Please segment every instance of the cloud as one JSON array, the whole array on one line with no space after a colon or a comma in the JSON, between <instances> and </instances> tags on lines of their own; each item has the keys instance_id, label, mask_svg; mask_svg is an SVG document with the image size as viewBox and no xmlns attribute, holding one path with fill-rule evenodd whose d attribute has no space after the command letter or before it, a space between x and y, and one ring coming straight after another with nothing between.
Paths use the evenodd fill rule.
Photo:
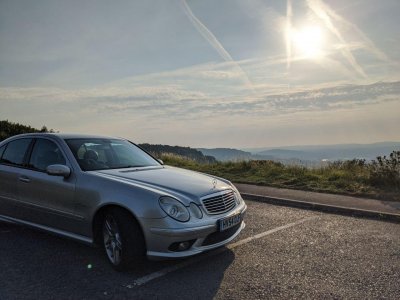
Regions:
<instances>
[{"instance_id":1,"label":"cloud","mask_svg":"<svg viewBox=\"0 0 400 300\"><path fill-rule=\"evenodd\" d=\"M126 117L133 114L166 120L172 119L183 120L198 118L205 120L222 116L237 116L241 118L256 116L262 118L270 116L288 115L299 112L307 112L332 111L340 109L353 109L361 106L392 101L400 101L400 81L395 82L382 82L366 85L344 85L316 88L301 88L286 90L281 87L272 88L268 86L259 87L257 96L250 94L244 97L240 96L227 97L222 95L215 97L208 95L207 90L188 90L178 84L170 85L127 88L117 88L101 87L94 89L69 90L38 88L0 88L0 101L7 112L7 106L12 106L16 109L23 106L30 109L44 110L49 109L61 113L65 111L72 113L77 112L96 115L111 115L122 117ZM271 94L271 89L277 92Z\"/></svg>"},{"instance_id":2,"label":"cloud","mask_svg":"<svg viewBox=\"0 0 400 300\"><path fill-rule=\"evenodd\" d=\"M400 82L380 82L367 85L348 85L306 90L284 95L269 95L262 98L258 103L268 103L272 108L273 114L285 114L302 111L327 111L348 108L356 108L362 105L375 104L390 101L396 101L400 102Z\"/></svg>"},{"instance_id":3,"label":"cloud","mask_svg":"<svg viewBox=\"0 0 400 300\"><path fill-rule=\"evenodd\" d=\"M400 104L400 81L369 84L348 84L328 83L288 86L277 80L266 81L264 76L256 86L257 94L250 93L247 89L241 89L243 84L231 70L229 62L220 64L211 64L155 74L122 80L117 83L99 86L95 88L69 89L38 87L34 88L0 87L0 119L7 119L40 127L44 125L65 132L74 132L116 135L127 137L140 142L170 143L205 146L247 145L259 141L261 146L270 140L270 134L274 136L275 143L288 143L315 135L319 132L334 132L334 128L340 133L346 120L347 127L360 128L371 120L383 128L398 125L398 119L394 115ZM274 66L275 58L271 58L264 61L248 60L240 63L248 68L264 74L265 66ZM216 82L220 84L220 90L211 89L209 85ZM285 69L284 55L277 66ZM299 129L303 125L304 133ZM381 117L380 124L377 112ZM321 135L319 142L324 141ZM361 128L356 137L362 132ZM243 93L238 93L235 88Z\"/></svg>"}]
</instances>

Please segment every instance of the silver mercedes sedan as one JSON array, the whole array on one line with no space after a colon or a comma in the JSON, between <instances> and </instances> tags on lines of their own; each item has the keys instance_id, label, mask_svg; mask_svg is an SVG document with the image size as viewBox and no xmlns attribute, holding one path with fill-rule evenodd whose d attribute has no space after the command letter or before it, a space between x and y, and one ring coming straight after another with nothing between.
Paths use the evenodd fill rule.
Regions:
<instances>
[{"instance_id":1,"label":"silver mercedes sedan","mask_svg":"<svg viewBox=\"0 0 400 300\"><path fill-rule=\"evenodd\" d=\"M41 134L37 133L14 136L0 143L0 219L27 225L88 243L102 246L109 261L115 269L120 270L131 268L146 256L150 259L179 258L194 255L223 245L234 239L245 226L243 219L247 207L234 185L227 180L213 176L164 165L136 145L125 139L97 136L57 134Z\"/></svg>"}]
</instances>

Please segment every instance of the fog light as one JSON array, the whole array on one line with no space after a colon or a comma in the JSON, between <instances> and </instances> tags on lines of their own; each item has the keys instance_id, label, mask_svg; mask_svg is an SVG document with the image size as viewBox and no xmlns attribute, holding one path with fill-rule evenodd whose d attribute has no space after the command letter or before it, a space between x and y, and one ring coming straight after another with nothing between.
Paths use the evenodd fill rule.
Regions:
<instances>
[{"instance_id":1,"label":"fog light","mask_svg":"<svg viewBox=\"0 0 400 300\"><path fill-rule=\"evenodd\" d=\"M187 242L183 242L179 243L178 247L178 251L182 251L186 250L190 247L190 243L186 241Z\"/></svg>"},{"instance_id":2,"label":"fog light","mask_svg":"<svg viewBox=\"0 0 400 300\"><path fill-rule=\"evenodd\" d=\"M184 251L189 249L193 244L196 241L194 240L190 240L188 241L176 242L170 245L168 249L171 251L178 252Z\"/></svg>"}]
</instances>

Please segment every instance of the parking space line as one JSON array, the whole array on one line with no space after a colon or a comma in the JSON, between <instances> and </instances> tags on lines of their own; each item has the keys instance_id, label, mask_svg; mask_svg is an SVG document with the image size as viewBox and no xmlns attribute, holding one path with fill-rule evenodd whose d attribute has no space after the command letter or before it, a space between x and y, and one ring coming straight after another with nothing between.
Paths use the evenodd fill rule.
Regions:
<instances>
[{"instance_id":1,"label":"parking space line","mask_svg":"<svg viewBox=\"0 0 400 300\"><path fill-rule=\"evenodd\" d=\"M250 242L254 240L259 239L266 236L274 233L294 226L299 225L305 222L318 218L317 216L312 216L314 217L310 217L302 219L298 221L281 226L255 235L239 241L235 243L229 244L225 248L231 249L236 248L236 247Z\"/></svg>"},{"instance_id":2,"label":"parking space line","mask_svg":"<svg viewBox=\"0 0 400 300\"><path fill-rule=\"evenodd\" d=\"M219 254L226 251L228 249L233 249L239 246L246 244L250 242L280 231L296 226L308 221L318 218L318 216L314 216L305 218L299 220L261 233L241 240L237 242L230 244L223 248L219 248L205 254L201 256L187 259L187 260L170 267L165 268L145 276L139 278L135 280L133 284L126 285L127 288L132 288L143 285L153 280L164 276L170 273L193 264L200 261L205 259Z\"/></svg>"}]
</instances>

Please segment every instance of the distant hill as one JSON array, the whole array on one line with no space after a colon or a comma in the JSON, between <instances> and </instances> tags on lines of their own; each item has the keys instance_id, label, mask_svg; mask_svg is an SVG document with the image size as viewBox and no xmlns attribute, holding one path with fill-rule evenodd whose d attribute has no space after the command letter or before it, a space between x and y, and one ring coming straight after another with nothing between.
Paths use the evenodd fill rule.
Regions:
<instances>
[{"instance_id":1,"label":"distant hill","mask_svg":"<svg viewBox=\"0 0 400 300\"><path fill-rule=\"evenodd\" d=\"M279 149L271 149L269 150L265 150L254 154L252 155L270 156L276 158L278 157L284 159L298 158L306 155L306 152L297 150Z\"/></svg>"},{"instance_id":2,"label":"distant hill","mask_svg":"<svg viewBox=\"0 0 400 300\"><path fill-rule=\"evenodd\" d=\"M139 146L156 157L160 157L165 154L172 154L187 158L195 161L201 163L216 163L216 158L212 156L206 155L199 151L193 148L187 147L176 146L147 144L147 143L143 144L139 144Z\"/></svg>"},{"instance_id":3,"label":"distant hill","mask_svg":"<svg viewBox=\"0 0 400 300\"><path fill-rule=\"evenodd\" d=\"M400 151L400 142L380 142L382 143L362 144L342 144L328 145L292 146L276 148L267 148L251 149L251 153L254 155L271 155L278 159L283 159L294 158L302 160L306 160L319 161L324 160L329 161L354 159L354 158L370 160L374 159L378 156L388 155L393 151Z\"/></svg>"},{"instance_id":4,"label":"distant hill","mask_svg":"<svg viewBox=\"0 0 400 300\"><path fill-rule=\"evenodd\" d=\"M400 142L381 142L383 143L363 144L345 144L327 145L293 146L274 148L239 149L225 148L214 148L210 149L204 148L198 148L203 154L214 156L217 160L222 161L261 160L271 160L280 162L286 164L299 164L309 166L318 165L323 161L350 160L355 158L360 159L372 160L379 156L389 155L393 151L400 151Z\"/></svg>"},{"instance_id":5,"label":"distant hill","mask_svg":"<svg viewBox=\"0 0 400 300\"><path fill-rule=\"evenodd\" d=\"M197 148L205 155L210 155L214 157L219 161L225 162L228 161L238 161L261 160L271 160L283 163L289 165L315 165L312 161L298 159L296 156L297 151L283 150L274 151L262 153L254 154L253 153L241 150L229 148L213 148L209 149L205 148ZM285 153L287 155L279 155Z\"/></svg>"},{"instance_id":6,"label":"distant hill","mask_svg":"<svg viewBox=\"0 0 400 300\"><path fill-rule=\"evenodd\" d=\"M215 157L218 161L234 161L251 160L253 156L253 154L252 153L236 149L226 148L215 148L211 149L201 148L196 149L200 151L205 155L207 155Z\"/></svg>"}]
</instances>

